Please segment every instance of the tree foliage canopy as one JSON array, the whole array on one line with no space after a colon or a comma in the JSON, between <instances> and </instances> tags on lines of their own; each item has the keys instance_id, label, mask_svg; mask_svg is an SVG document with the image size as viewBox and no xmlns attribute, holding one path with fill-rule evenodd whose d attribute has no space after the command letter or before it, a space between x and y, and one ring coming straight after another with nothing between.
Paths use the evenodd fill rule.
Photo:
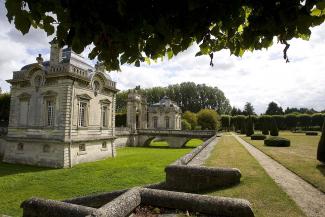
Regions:
<instances>
[{"instance_id":1,"label":"tree foliage canopy","mask_svg":"<svg viewBox=\"0 0 325 217\"><path fill-rule=\"evenodd\" d=\"M194 113L189 111L185 111L182 116L182 118L188 122L191 126L191 129L194 130L197 125L197 115Z\"/></svg>"},{"instance_id":2,"label":"tree foliage canopy","mask_svg":"<svg viewBox=\"0 0 325 217\"><path fill-rule=\"evenodd\" d=\"M254 115L255 114L253 105L249 102L246 102L245 106L244 107L243 114L246 115Z\"/></svg>"},{"instance_id":3,"label":"tree foliage canopy","mask_svg":"<svg viewBox=\"0 0 325 217\"><path fill-rule=\"evenodd\" d=\"M186 111L197 112L204 108L208 108L216 110L220 114L230 113L231 107L229 101L224 94L219 88L215 87L206 86L205 84L196 84L193 82L184 82L180 84L169 85L168 87L156 87L144 89L139 90L142 95L146 96L148 105L158 102L163 96L168 96L171 100L175 101L182 111ZM116 108L118 112L126 111L127 91L122 91L117 94L117 104Z\"/></svg>"},{"instance_id":4,"label":"tree foliage canopy","mask_svg":"<svg viewBox=\"0 0 325 217\"><path fill-rule=\"evenodd\" d=\"M270 102L265 113L267 115L281 115L283 114L283 110L281 106L280 108L277 104L278 103L272 102Z\"/></svg>"},{"instance_id":5,"label":"tree foliage canopy","mask_svg":"<svg viewBox=\"0 0 325 217\"><path fill-rule=\"evenodd\" d=\"M321 0L221 0L180 0L176 1L166 0L140 0L136 1L116 0L109 1L105 0L88 1L72 0L6 0L7 16L10 22L14 21L15 27L24 34L29 32L31 26L42 29L49 35L55 35L55 39L60 46L69 45L75 52L80 53L90 44L94 45L89 55L91 59L97 57L99 61L104 61L107 70L118 70L121 64L128 63L139 67L141 62L155 60L166 56L170 58L185 50L195 42L199 45L200 49L196 55L210 55L212 64L213 52L219 51L223 49L229 49L232 55L241 56L247 50L255 50L269 47L273 42L275 36L280 43L285 44L284 57L287 61L286 51L290 45L286 42L293 38L299 38L308 39L311 33L309 28L323 23L325 16L325 3Z\"/></svg>"}]
</instances>

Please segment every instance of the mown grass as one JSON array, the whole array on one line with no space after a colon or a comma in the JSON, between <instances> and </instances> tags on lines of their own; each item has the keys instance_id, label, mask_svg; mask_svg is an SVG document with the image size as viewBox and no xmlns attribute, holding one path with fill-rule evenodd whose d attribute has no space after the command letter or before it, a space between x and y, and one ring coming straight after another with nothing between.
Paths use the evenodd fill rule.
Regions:
<instances>
[{"instance_id":1,"label":"mown grass","mask_svg":"<svg viewBox=\"0 0 325 217\"><path fill-rule=\"evenodd\" d=\"M305 216L295 203L289 197L267 174L257 161L249 154L243 146L236 141L234 137L230 136L222 136L206 163L207 166L222 167L234 167L240 169L242 176L240 184L232 187L212 192L210 194L214 195L232 197L243 198L249 200L251 203L256 217L294 217Z\"/></svg>"},{"instance_id":2,"label":"mown grass","mask_svg":"<svg viewBox=\"0 0 325 217\"><path fill-rule=\"evenodd\" d=\"M295 173L321 190L321 191L325 192L325 166L320 164L321 163L317 161L316 156L318 143L320 139L320 136L306 136L305 134L286 132L280 132L280 136L289 139L291 143L290 147L269 147L264 145L263 141L250 140L250 137L241 137L246 141L265 153L283 165L287 168Z\"/></svg>"},{"instance_id":3,"label":"mown grass","mask_svg":"<svg viewBox=\"0 0 325 217\"><path fill-rule=\"evenodd\" d=\"M200 145L201 145L203 141L200 139L192 139L188 141L183 148L195 148ZM148 145L151 147L161 147L165 148L169 147L169 144L165 141L153 141Z\"/></svg>"},{"instance_id":4,"label":"mown grass","mask_svg":"<svg viewBox=\"0 0 325 217\"><path fill-rule=\"evenodd\" d=\"M153 147L144 148L140 147L136 148L127 147L118 150L118 154L116 158L110 158L95 162L81 164L69 169L53 169L11 164L0 163L0 215L5 214L15 216L21 215L22 211L19 207L22 201L31 197L39 197L53 199L64 199L93 193L109 191L153 183L161 182L165 179L164 167L174 161L178 158L191 151L188 147L176 149L166 148L151 148ZM202 142L199 140L193 140L188 143L192 148Z\"/></svg>"}]
</instances>

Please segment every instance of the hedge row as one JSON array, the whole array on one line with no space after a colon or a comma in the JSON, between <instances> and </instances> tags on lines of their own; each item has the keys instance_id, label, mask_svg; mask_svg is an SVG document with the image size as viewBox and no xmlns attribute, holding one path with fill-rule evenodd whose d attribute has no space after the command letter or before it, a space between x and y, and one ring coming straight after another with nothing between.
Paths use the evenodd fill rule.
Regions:
<instances>
[{"instance_id":1,"label":"hedge row","mask_svg":"<svg viewBox=\"0 0 325 217\"><path fill-rule=\"evenodd\" d=\"M294 130L298 128L305 130L311 131L315 131L320 130L325 118L325 114L318 113L313 115L303 114L297 114L277 115L269 116L271 115L249 116L239 115L235 116L231 116L225 115L221 116L221 121L222 129L228 131L230 127L230 129L235 131L240 130L242 134L246 134L247 121L250 117L253 122L253 129L257 130L261 130L264 135L269 135L271 130L273 135L277 135L277 130Z\"/></svg>"}]
</instances>

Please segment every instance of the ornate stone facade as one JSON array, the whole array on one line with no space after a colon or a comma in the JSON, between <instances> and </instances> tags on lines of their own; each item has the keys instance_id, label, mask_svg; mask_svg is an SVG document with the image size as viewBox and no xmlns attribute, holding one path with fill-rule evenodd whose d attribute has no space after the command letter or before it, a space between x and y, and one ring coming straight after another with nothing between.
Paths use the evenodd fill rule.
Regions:
<instances>
[{"instance_id":1,"label":"ornate stone facade","mask_svg":"<svg viewBox=\"0 0 325 217\"><path fill-rule=\"evenodd\" d=\"M165 96L166 97L162 98L159 102L152 105L148 108L148 128L153 129L166 129L181 130L181 110L176 103L172 101L167 97Z\"/></svg>"},{"instance_id":2,"label":"ornate stone facade","mask_svg":"<svg viewBox=\"0 0 325 217\"><path fill-rule=\"evenodd\" d=\"M158 103L155 103L149 106L147 104L146 98L139 93L140 85L133 90L130 90L128 94L127 107L127 127L131 129L131 133L136 132L136 129L162 129L181 130L181 110L176 103L172 101L167 97L162 98Z\"/></svg>"},{"instance_id":3,"label":"ornate stone facade","mask_svg":"<svg viewBox=\"0 0 325 217\"><path fill-rule=\"evenodd\" d=\"M37 63L26 65L21 70L13 72L13 78L7 81L11 84L11 105L7 141L3 161L13 163L18 163L52 167L70 167L79 163L97 160L113 156L114 152L115 101L117 91L115 83L99 64L95 67L90 66L82 57L74 53L68 48L62 50L55 44L51 45L50 61L44 61L41 56L37 57Z\"/></svg>"}]
</instances>

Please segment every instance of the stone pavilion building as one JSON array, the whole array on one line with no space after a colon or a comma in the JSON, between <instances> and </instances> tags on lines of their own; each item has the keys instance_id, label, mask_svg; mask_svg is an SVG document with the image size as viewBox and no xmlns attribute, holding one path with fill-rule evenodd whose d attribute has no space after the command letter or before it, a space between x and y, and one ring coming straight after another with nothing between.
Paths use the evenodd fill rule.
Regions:
<instances>
[{"instance_id":1,"label":"stone pavilion building","mask_svg":"<svg viewBox=\"0 0 325 217\"><path fill-rule=\"evenodd\" d=\"M148 128L151 129L166 129L177 130L181 130L181 110L179 106L174 102L167 97L165 96L157 103L151 104L148 108Z\"/></svg>"},{"instance_id":2,"label":"stone pavilion building","mask_svg":"<svg viewBox=\"0 0 325 217\"><path fill-rule=\"evenodd\" d=\"M37 58L37 62L23 67L18 71L13 72L13 78L7 81L11 84L11 103L9 124L3 161L8 162L60 168L65 167L71 167L79 163L93 161L114 156L114 147L113 143L115 136L114 128L115 114L116 84L104 70L100 63L93 67L86 62L82 57L74 53L70 48L61 49L55 44L51 44L50 61L43 61L41 55Z\"/></svg>"}]
</instances>

